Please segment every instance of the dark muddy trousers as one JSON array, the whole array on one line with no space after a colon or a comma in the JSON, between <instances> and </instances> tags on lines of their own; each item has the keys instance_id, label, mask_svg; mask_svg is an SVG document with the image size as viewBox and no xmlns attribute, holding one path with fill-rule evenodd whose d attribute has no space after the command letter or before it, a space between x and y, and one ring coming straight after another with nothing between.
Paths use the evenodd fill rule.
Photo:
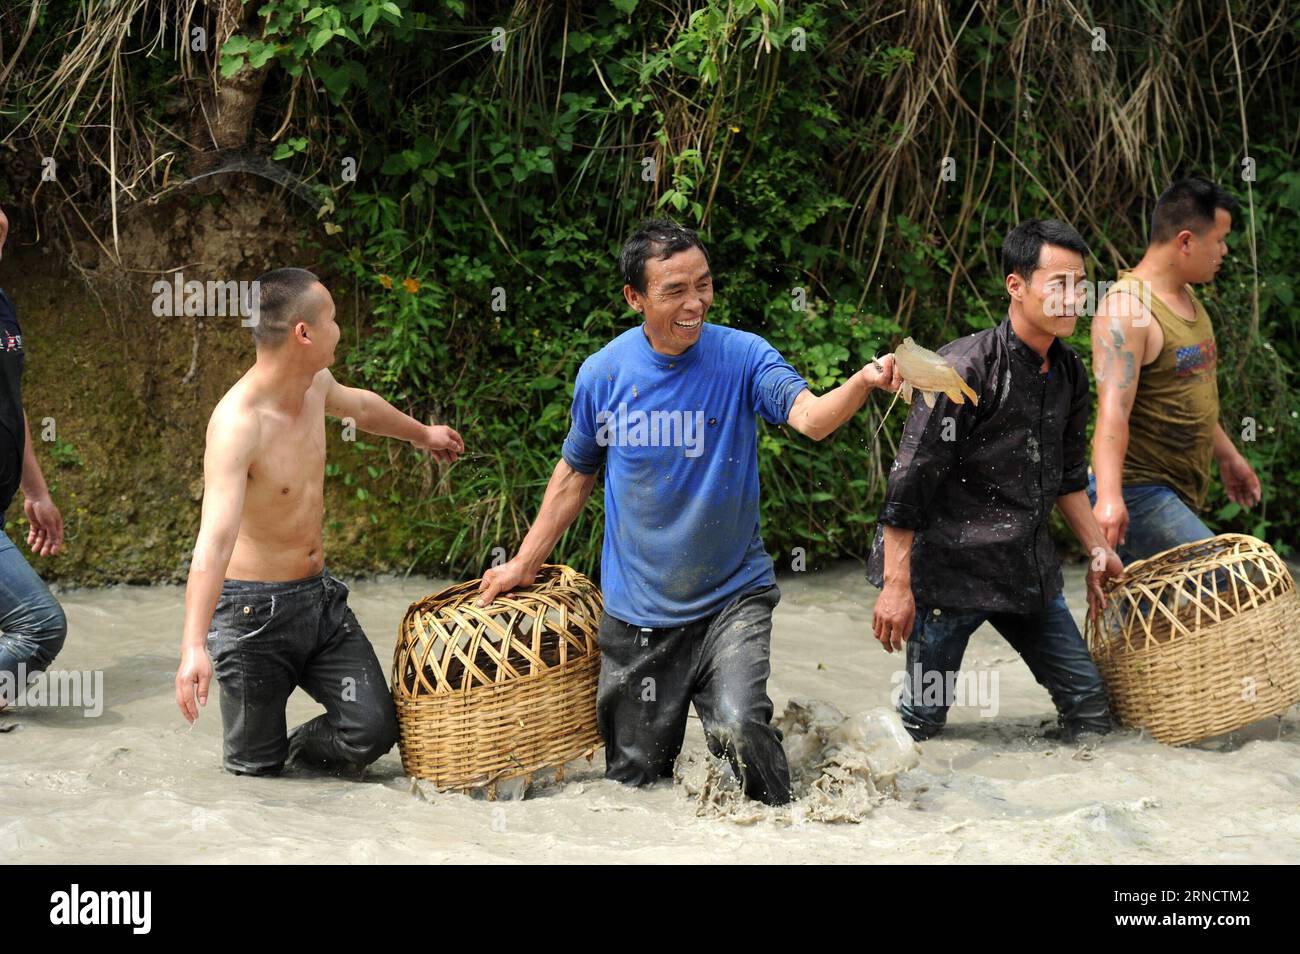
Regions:
<instances>
[{"instance_id":1,"label":"dark muddy trousers","mask_svg":"<svg viewBox=\"0 0 1300 954\"><path fill-rule=\"evenodd\" d=\"M224 736L224 767L237 774L275 774L291 756L305 764L337 768L366 766L388 752L397 740L398 730L393 699L376 655L347 603L348 588L324 569L319 575L296 581L275 583L225 580L207 642L219 687ZM286 703L294 688L300 686L326 708L326 712L286 733Z\"/></svg>"},{"instance_id":2,"label":"dark muddy trousers","mask_svg":"<svg viewBox=\"0 0 1300 954\"><path fill-rule=\"evenodd\" d=\"M1080 732L1108 733L1112 726L1108 699L1101 677L1061 593L1044 612L1033 614L1021 614L939 610L917 604L914 629L906 645L906 670L898 712L910 736L921 742L941 732L954 699L947 698L947 675L958 673L970 635L987 620L1021 656L1039 684L1047 689L1057 710L1063 738L1071 742ZM941 685L945 687L941 693L928 691Z\"/></svg>"},{"instance_id":3,"label":"dark muddy trousers","mask_svg":"<svg viewBox=\"0 0 1300 954\"><path fill-rule=\"evenodd\" d=\"M602 656L597 699L599 727L605 743L606 778L637 786L670 777L683 743L689 707L692 702L705 730L708 747L715 756L728 758L747 796L769 804L785 804L791 797L788 765L778 732L771 724L773 705L765 690L769 675L772 613L779 600L779 589L774 585L742 594L715 615L677 628L646 629L604 614L597 634Z\"/></svg>"}]
</instances>

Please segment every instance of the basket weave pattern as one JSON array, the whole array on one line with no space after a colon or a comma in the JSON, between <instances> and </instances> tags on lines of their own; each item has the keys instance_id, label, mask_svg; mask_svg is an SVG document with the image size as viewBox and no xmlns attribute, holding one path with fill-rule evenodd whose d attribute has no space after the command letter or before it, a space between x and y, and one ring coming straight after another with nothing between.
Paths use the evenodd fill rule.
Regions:
<instances>
[{"instance_id":1,"label":"basket weave pattern","mask_svg":"<svg viewBox=\"0 0 1300 954\"><path fill-rule=\"evenodd\" d=\"M407 776L431 781L440 789L466 790L486 786L493 795L498 781L562 766L565 762L593 752L601 743L596 720L596 687L600 663L596 637L603 606L599 591L589 579L564 565L545 565L532 586L498 598L486 607L476 607L479 580L459 584L412 604L401 623L391 682L399 723L401 757Z\"/></svg>"},{"instance_id":2,"label":"basket weave pattern","mask_svg":"<svg viewBox=\"0 0 1300 954\"><path fill-rule=\"evenodd\" d=\"M1099 614L1088 615L1087 644L1106 684L1115 718L1124 726L1145 727L1156 740L1177 745L1228 732L1265 717L1280 714L1300 699L1300 596L1286 564L1262 541L1241 534L1227 534L1180 546L1128 566L1125 580L1108 587L1108 606Z\"/></svg>"}]
</instances>

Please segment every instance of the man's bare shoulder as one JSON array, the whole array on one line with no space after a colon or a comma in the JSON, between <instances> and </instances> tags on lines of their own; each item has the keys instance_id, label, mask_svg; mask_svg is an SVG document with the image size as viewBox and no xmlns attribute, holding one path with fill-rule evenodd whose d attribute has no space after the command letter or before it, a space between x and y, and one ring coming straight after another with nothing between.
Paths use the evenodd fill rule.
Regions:
<instances>
[{"instance_id":1,"label":"man's bare shoulder","mask_svg":"<svg viewBox=\"0 0 1300 954\"><path fill-rule=\"evenodd\" d=\"M1145 301L1134 289L1120 287L1111 290L1099 303L1094 313L1094 328L1103 319L1107 328L1117 322L1129 329L1140 334L1152 322L1152 316Z\"/></svg>"},{"instance_id":2,"label":"man's bare shoulder","mask_svg":"<svg viewBox=\"0 0 1300 954\"><path fill-rule=\"evenodd\" d=\"M246 385L246 378L241 378L218 402L209 419L206 437L209 448L216 446L235 451L256 449L260 439L261 425L259 412Z\"/></svg>"}]
</instances>

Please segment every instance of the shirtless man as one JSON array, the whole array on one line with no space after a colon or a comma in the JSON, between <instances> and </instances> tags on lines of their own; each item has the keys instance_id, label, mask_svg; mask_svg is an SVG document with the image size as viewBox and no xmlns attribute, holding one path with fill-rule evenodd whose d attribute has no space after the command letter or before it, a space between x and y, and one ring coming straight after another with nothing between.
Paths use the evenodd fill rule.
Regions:
<instances>
[{"instance_id":1,"label":"shirtless man","mask_svg":"<svg viewBox=\"0 0 1300 954\"><path fill-rule=\"evenodd\" d=\"M1208 493L1211 459L1217 462L1229 499L1246 509L1259 502L1262 490L1258 477L1222 427L1216 375L1217 351L1211 318L1190 285L1212 282L1227 253L1226 238L1240 205L1231 194L1208 180L1194 176L1174 183L1158 198L1152 217L1150 244L1137 266L1121 275L1097 309L1092 324L1092 341L1099 402L1089 492L1097 522L1124 562L1143 559L1173 547L1213 536L1198 516Z\"/></svg>"},{"instance_id":2,"label":"shirtless man","mask_svg":"<svg viewBox=\"0 0 1300 954\"><path fill-rule=\"evenodd\" d=\"M322 540L325 415L352 419L363 432L403 439L449 464L465 449L460 435L448 426L426 426L391 406L375 393L338 384L329 371L340 334L331 295L310 271L282 267L259 277L252 327L257 361L217 404L207 428L201 525L188 578L181 659L175 682L176 703L191 724L206 701L214 671L220 687L224 738L224 768L236 774L275 774L290 760L323 767L365 766L388 752L398 737L395 713L383 671L370 644L346 602L348 588L325 569ZM286 733L286 701L298 685L324 706L327 712Z\"/></svg>"}]
</instances>

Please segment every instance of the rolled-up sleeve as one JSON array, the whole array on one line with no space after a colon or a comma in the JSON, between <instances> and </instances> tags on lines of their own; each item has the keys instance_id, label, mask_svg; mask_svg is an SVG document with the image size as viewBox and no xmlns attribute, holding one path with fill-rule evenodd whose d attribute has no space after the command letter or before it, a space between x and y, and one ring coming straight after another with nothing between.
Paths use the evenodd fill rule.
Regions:
<instances>
[{"instance_id":1,"label":"rolled-up sleeve","mask_svg":"<svg viewBox=\"0 0 1300 954\"><path fill-rule=\"evenodd\" d=\"M600 440L602 430L596 419L595 399L590 386L591 376L585 363L576 377L571 416L571 426L562 448L562 457L574 470L584 474L594 474L605 461L607 452L607 441Z\"/></svg>"},{"instance_id":2,"label":"rolled-up sleeve","mask_svg":"<svg viewBox=\"0 0 1300 954\"><path fill-rule=\"evenodd\" d=\"M806 380L792 367L780 353L762 338L756 336L750 363L751 384L755 411L771 424L783 424L788 420L791 408L798 395L808 387Z\"/></svg>"},{"instance_id":3,"label":"rolled-up sleeve","mask_svg":"<svg viewBox=\"0 0 1300 954\"><path fill-rule=\"evenodd\" d=\"M1060 492L1063 495L1087 489L1087 432L1091 411L1091 395L1089 379L1081 360L1075 354L1072 363L1074 382L1071 404L1062 444L1063 464Z\"/></svg>"}]
</instances>

